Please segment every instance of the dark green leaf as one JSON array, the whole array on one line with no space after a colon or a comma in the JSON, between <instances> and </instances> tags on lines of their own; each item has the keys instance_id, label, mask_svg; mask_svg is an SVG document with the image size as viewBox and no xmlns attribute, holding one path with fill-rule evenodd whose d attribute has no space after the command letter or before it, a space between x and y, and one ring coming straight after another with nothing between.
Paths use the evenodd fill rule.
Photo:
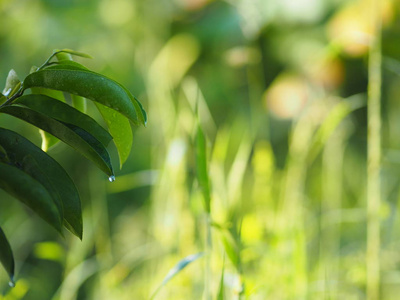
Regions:
<instances>
[{"instance_id":1,"label":"dark green leaf","mask_svg":"<svg viewBox=\"0 0 400 300\"><path fill-rule=\"evenodd\" d=\"M52 158L35 145L25 138L14 132L0 127L0 145L4 150L12 159L12 163L22 162L28 156L32 156L41 169L46 178L52 185L57 192L62 202L64 213L64 224L70 231L81 239L82 237L82 215L80 199L77 189L71 179L62 167Z\"/></svg>"},{"instance_id":2,"label":"dark green leaf","mask_svg":"<svg viewBox=\"0 0 400 300\"><path fill-rule=\"evenodd\" d=\"M138 103L128 91L116 82L106 77L96 73L76 68L69 66L57 65L31 74L27 76L23 83L24 89L35 87L44 87L52 89L64 91L90 99L113 109L121 113L130 119L134 124L145 123L145 119ZM62 67L65 69L56 69Z\"/></svg>"},{"instance_id":3,"label":"dark green leaf","mask_svg":"<svg viewBox=\"0 0 400 300\"><path fill-rule=\"evenodd\" d=\"M56 56L58 61L56 64L72 65L79 68L86 70L87 70L87 68L80 64L73 61L71 54L61 52L56 54ZM73 107L84 113L86 112L86 99L83 97L76 95L71 95Z\"/></svg>"},{"instance_id":4,"label":"dark green leaf","mask_svg":"<svg viewBox=\"0 0 400 300\"><path fill-rule=\"evenodd\" d=\"M99 74L89 70L84 66L76 62L67 60L61 60L63 61L59 61L56 65L52 65L46 68L46 69L55 70L80 70L87 71L101 76L103 76ZM124 87L115 81L114 83L120 86L126 93L130 98L133 105L137 113L139 120L141 124L146 125L147 123L147 114L139 100L135 97Z\"/></svg>"},{"instance_id":5,"label":"dark green leaf","mask_svg":"<svg viewBox=\"0 0 400 300\"><path fill-rule=\"evenodd\" d=\"M46 67L46 70L77 70L77 71L81 70L86 71L102 76L102 75L99 74L89 70L84 66L76 62L68 60L62 60L53 65L49 65L51 66ZM133 105L134 106L141 124L146 125L147 123L147 115L142 105L139 100L135 97L124 87L115 81L114 83L120 86L126 93L130 98Z\"/></svg>"},{"instance_id":6,"label":"dark green leaf","mask_svg":"<svg viewBox=\"0 0 400 300\"><path fill-rule=\"evenodd\" d=\"M206 211L209 213L210 211L210 204L211 200L210 193L209 179L207 169L206 146L206 142L204 134L200 126L198 126L196 138L196 160L197 176L198 182L204 198Z\"/></svg>"},{"instance_id":7,"label":"dark green leaf","mask_svg":"<svg viewBox=\"0 0 400 300\"><path fill-rule=\"evenodd\" d=\"M0 105L7 101L7 97L5 96L1 93L0 94Z\"/></svg>"},{"instance_id":8,"label":"dark green leaf","mask_svg":"<svg viewBox=\"0 0 400 300\"><path fill-rule=\"evenodd\" d=\"M64 214L62 201L58 192L54 187L50 180L49 182L48 174L45 173L33 156L29 153L20 160L10 161L16 166L23 171L42 184L46 189L51 196L59 212L60 218L63 218ZM9 156L14 155L13 153L10 153Z\"/></svg>"},{"instance_id":9,"label":"dark green leaf","mask_svg":"<svg viewBox=\"0 0 400 300\"><path fill-rule=\"evenodd\" d=\"M59 214L59 212L51 196L44 186L41 183L34 179L23 171L14 166L0 162L0 188L25 204L46 221L61 233L62 220Z\"/></svg>"},{"instance_id":10,"label":"dark green leaf","mask_svg":"<svg viewBox=\"0 0 400 300\"><path fill-rule=\"evenodd\" d=\"M147 123L147 114L139 100L138 100L132 95L130 96L134 99L132 99L132 102L135 107L136 110L139 111L140 111L139 116L139 118L141 122L145 127Z\"/></svg>"},{"instance_id":11,"label":"dark green leaf","mask_svg":"<svg viewBox=\"0 0 400 300\"><path fill-rule=\"evenodd\" d=\"M120 160L120 168L129 156L131 149L133 140L131 126L128 119L122 115L103 105L96 103L98 109L106 122L110 132L113 137L113 140L117 148Z\"/></svg>"},{"instance_id":12,"label":"dark green leaf","mask_svg":"<svg viewBox=\"0 0 400 300\"><path fill-rule=\"evenodd\" d=\"M93 119L87 115L82 113L76 109L66 104L43 95L28 95L18 98L14 103L22 104L33 110L44 114L52 118L62 122L74 125L83 129L89 133L98 140L105 146L109 144L113 137Z\"/></svg>"},{"instance_id":13,"label":"dark green leaf","mask_svg":"<svg viewBox=\"0 0 400 300\"><path fill-rule=\"evenodd\" d=\"M0 261L3 266L7 272L10 278L10 285L14 286L14 274L15 264L13 255L11 247L1 227L0 228Z\"/></svg>"},{"instance_id":14,"label":"dark green leaf","mask_svg":"<svg viewBox=\"0 0 400 300\"><path fill-rule=\"evenodd\" d=\"M65 97L63 92L39 87L31 88L32 94L40 94L45 95L63 102L65 102ZM59 139L58 139L52 135L42 130L39 130L40 133L42 138L42 143L41 147L43 151L47 151L54 146L59 142Z\"/></svg>"},{"instance_id":15,"label":"dark green leaf","mask_svg":"<svg viewBox=\"0 0 400 300\"><path fill-rule=\"evenodd\" d=\"M6 113L14 116L32 124L39 128L52 134L72 147L92 161L103 171L109 176L114 176L109 155L103 144L85 130L77 126L56 120L41 113L24 107L14 105L12 106L7 106L0 109L0 112Z\"/></svg>"}]
</instances>

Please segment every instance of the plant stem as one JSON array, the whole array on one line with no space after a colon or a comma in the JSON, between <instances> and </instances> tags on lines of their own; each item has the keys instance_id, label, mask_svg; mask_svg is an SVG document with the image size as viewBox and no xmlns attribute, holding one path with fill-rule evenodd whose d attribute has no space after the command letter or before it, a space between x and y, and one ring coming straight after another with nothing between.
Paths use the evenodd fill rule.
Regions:
<instances>
[{"instance_id":1,"label":"plant stem","mask_svg":"<svg viewBox=\"0 0 400 300\"><path fill-rule=\"evenodd\" d=\"M371 20L373 29L370 47L369 58L368 106L368 153L367 176L367 255L367 299L372 300L379 299L380 281L380 225L379 214L381 202L381 184L380 175L381 153L381 109L380 105L381 91L381 17L380 0L371 0Z\"/></svg>"},{"instance_id":2,"label":"plant stem","mask_svg":"<svg viewBox=\"0 0 400 300\"><path fill-rule=\"evenodd\" d=\"M13 101L19 97L22 96L22 95L24 91L23 86L21 85L17 92L5 102L1 105L0 104L0 108L8 105L12 104Z\"/></svg>"},{"instance_id":3,"label":"plant stem","mask_svg":"<svg viewBox=\"0 0 400 300\"><path fill-rule=\"evenodd\" d=\"M204 299L207 300L212 300L210 284L211 286L211 260L212 246L211 225L211 218L210 213L207 213L206 218L206 243L205 254L206 252L205 259L205 280L204 295L205 295Z\"/></svg>"}]
</instances>

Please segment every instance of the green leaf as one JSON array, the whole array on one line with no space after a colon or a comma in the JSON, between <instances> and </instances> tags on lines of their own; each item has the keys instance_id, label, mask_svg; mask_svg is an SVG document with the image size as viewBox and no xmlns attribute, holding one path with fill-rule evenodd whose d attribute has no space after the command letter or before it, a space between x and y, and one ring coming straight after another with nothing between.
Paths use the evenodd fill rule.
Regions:
<instances>
[{"instance_id":1,"label":"green leaf","mask_svg":"<svg viewBox=\"0 0 400 300\"><path fill-rule=\"evenodd\" d=\"M63 102L65 102L65 100L64 93L60 91L54 90L38 87L31 89L33 95L34 94L40 94L45 95ZM59 142L59 139L58 139L52 135L42 130L39 130L40 133L42 138L42 143L41 147L43 151L47 151L54 146Z\"/></svg>"},{"instance_id":2,"label":"green leaf","mask_svg":"<svg viewBox=\"0 0 400 300\"><path fill-rule=\"evenodd\" d=\"M23 171L14 166L0 162L0 188L16 198L32 209L36 213L61 233L62 220L59 214L59 212L51 196L44 186L41 183L34 179Z\"/></svg>"},{"instance_id":3,"label":"green leaf","mask_svg":"<svg viewBox=\"0 0 400 300\"><path fill-rule=\"evenodd\" d=\"M61 122L71 124L81 128L88 132L105 146L107 146L113 138L108 132L93 119L87 115L68 105L59 101L53 99L44 95L31 95L33 94L19 97L15 102L16 103L21 104L33 110L46 115Z\"/></svg>"},{"instance_id":4,"label":"green leaf","mask_svg":"<svg viewBox=\"0 0 400 300\"><path fill-rule=\"evenodd\" d=\"M0 105L7 101L7 97L5 96L1 93L0 94Z\"/></svg>"},{"instance_id":5,"label":"green leaf","mask_svg":"<svg viewBox=\"0 0 400 300\"><path fill-rule=\"evenodd\" d=\"M344 99L339 102L331 109L316 133L315 133L311 142L310 149L308 156L309 163L311 163L320 152L324 145L335 130L341 123L345 117L354 111L365 106L366 104L366 100L363 96L359 95L354 95L346 99Z\"/></svg>"},{"instance_id":6,"label":"green leaf","mask_svg":"<svg viewBox=\"0 0 400 300\"><path fill-rule=\"evenodd\" d=\"M5 152L7 156L11 157L13 161L9 160L12 163L22 162L26 156L32 156L41 169L42 173L46 174L46 178L52 185L57 192L62 202L64 214L64 224L70 231L81 239L82 237L82 214L80 198L77 190L72 180L62 167L52 158L31 142L22 136L8 129L0 128L0 146Z\"/></svg>"},{"instance_id":7,"label":"green leaf","mask_svg":"<svg viewBox=\"0 0 400 300\"><path fill-rule=\"evenodd\" d=\"M71 65L85 70L89 70L87 68L80 64L73 61L72 57L69 53L65 53L61 52L62 53L57 53L56 55L58 62L55 63L58 64ZM87 107L85 98L77 95L71 95L73 107L84 113L86 112Z\"/></svg>"},{"instance_id":8,"label":"green leaf","mask_svg":"<svg viewBox=\"0 0 400 300\"><path fill-rule=\"evenodd\" d=\"M60 101L65 103L66 101L64 95L64 93L60 91L45 88L37 87L31 89L32 93L32 94L45 95L54 99L56 99Z\"/></svg>"},{"instance_id":9,"label":"green leaf","mask_svg":"<svg viewBox=\"0 0 400 300\"><path fill-rule=\"evenodd\" d=\"M11 247L1 227L0 228L0 261L3 266L7 272L10 278L10 285L14 287L14 280L15 264L13 255Z\"/></svg>"},{"instance_id":10,"label":"green leaf","mask_svg":"<svg viewBox=\"0 0 400 300\"><path fill-rule=\"evenodd\" d=\"M134 96L123 86L116 82L115 83L117 84L123 89L130 98L133 105L134 106L138 116L140 123L146 126L147 122L147 114L139 100ZM99 74L89 70L84 66L76 62L63 60L64 61L60 61L57 65L53 65L46 68L46 69L65 70L81 70L91 72L94 74L102 75Z\"/></svg>"},{"instance_id":11,"label":"green leaf","mask_svg":"<svg viewBox=\"0 0 400 300\"><path fill-rule=\"evenodd\" d=\"M84 66L76 62L67 60L62 60L54 64L47 67L46 66L46 70L81 70L90 72L94 74L101 75L92 71L91 71ZM135 109L138 114L138 117L140 121L140 123L146 126L147 122L147 114L139 100L130 93L126 88L119 84L120 83L114 82L117 84L128 94Z\"/></svg>"},{"instance_id":12,"label":"green leaf","mask_svg":"<svg viewBox=\"0 0 400 300\"><path fill-rule=\"evenodd\" d=\"M210 191L209 179L207 169L206 146L206 142L204 134L200 126L198 126L196 138L196 163L197 177L200 188L202 192L205 204L205 208L208 213L210 213L210 204L211 200Z\"/></svg>"},{"instance_id":13,"label":"green leaf","mask_svg":"<svg viewBox=\"0 0 400 300\"><path fill-rule=\"evenodd\" d=\"M39 87L35 87L37 88L31 88L32 95L33 94L40 94L45 95L63 102L66 102L65 96L63 92ZM48 150L54 146L59 143L59 139L58 139L52 135L44 131L39 129L39 133L40 133L42 139L42 143L41 147L43 151L47 152ZM30 73L36 72L38 68L34 65L31 69Z\"/></svg>"},{"instance_id":14,"label":"green leaf","mask_svg":"<svg viewBox=\"0 0 400 300\"><path fill-rule=\"evenodd\" d=\"M88 132L81 128L72 124L56 120L41 113L21 106L14 105L0 108L0 112L6 113L14 116L34 125L39 128L50 133L72 147L93 162L103 171L109 176L114 176L108 152L101 142L100 142Z\"/></svg>"},{"instance_id":15,"label":"green leaf","mask_svg":"<svg viewBox=\"0 0 400 300\"><path fill-rule=\"evenodd\" d=\"M64 69L75 70L82 70L92 72L88 68L81 64L71 60L63 59L56 62L53 62L46 66L45 69L56 70Z\"/></svg>"},{"instance_id":16,"label":"green leaf","mask_svg":"<svg viewBox=\"0 0 400 300\"><path fill-rule=\"evenodd\" d=\"M145 124L143 113L139 106L138 102L124 87L112 80L102 75L90 71L84 70L69 66L57 65L31 74L26 77L23 84L24 89L35 87L43 87L67 92L90 99L113 109L123 114L135 124ZM62 67L66 69L56 69Z\"/></svg>"},{"instance_id":17,"label":"green leaf","mask_svg":"<svg viewBox=\"0 0 400 300\"><path fill-rule=\"evenodd\" d=\"M103 105L96 103L96 105L107 125L112 136L118 151L120 162L120 169L129 156L132 146L133 138L132 133L131 126L128 119L122 115Z\"/></svg>"},{"instance_id":18,"label":"green leaf","mask_svg":"<svg viewBox=\"0 0 400 300\"><path fill-rule=\"evenodd\" d=\"M161 284L157 288L153 294L150 299L154 299L154 298L161 288L165 285L177 274L189 264L193 262L204 255L204 253L200 252L202 253L193 254L186 257L180 261L171 269L163 280Z\"/></svg>"},{"instance_id":19,"label":"green leaf","mask_svg":"<svg viewBox=\"0 0 400 300\"><path fill-rule=\"evenodd\" d=\"M69 49L62 49L58 50L58 49L53 52L57 55L59 53L65 53L70 54L76 56L92 59L93 57L91 55L81 52L76 51Z\"/></svg>"},{"instance_id":20,"label":"green leaf","mask_svg":"<svg viewBox=\"0 0 400 300\"><path fill-rule=\"evenodd\" d=\"M63 209L63 205L60 196L57 191L49 180L48 175L41 168L38 163L35 159L31 154L28 154L20 160L12 161L14 164L16 166L23 171L42 184L46 189L51 196L59 212L60 218L63 218L64 214ZM9 157L14 154L10 153Z\"/></svg>"},{"instance_id":21,"label":"green leaf","mask_svg":"<svg viewBox=\"0 0 400 300\"><path fill-rule=\"evenodd\" d=\"M140 112L139 114L139 118L141 122L145 127L147 123L147 114L142 105L138 99L132 95L130 96L134 99L132 100L134 107L135 105L135 109Z\"/></svg>"}]
</instances>

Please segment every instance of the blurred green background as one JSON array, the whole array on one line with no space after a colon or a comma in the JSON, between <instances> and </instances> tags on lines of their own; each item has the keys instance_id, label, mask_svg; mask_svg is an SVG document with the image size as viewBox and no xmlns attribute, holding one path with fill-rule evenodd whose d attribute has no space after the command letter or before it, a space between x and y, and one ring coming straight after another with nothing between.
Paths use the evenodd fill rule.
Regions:
<instances>
[{"instance_id":1,"label":"blurred green background","mask_svg":"<svg viewBox=\"0 0 400 300\"><path fill-rule=\"evenodd\" d=\"M32 65L40 65L55 49L68 48L91 54L94 60L77 59L83 64L124 84L143 104L149 115L148 127L135 129L133 147L129 160L116 175L116 182L110 183L105 175L67 146L59 145L48 152L65 167L79 188L84 208L84 237L82 242L67 233L63 240L56 232L19 203L0 191L0 223L9 238L17 261L17 287L10 289L5 271L0 268L0 299L109 299L149 299L171 269L188 255L205 252L160 289L155 299L364 299L366 295L366 242L367 230L366 199L368 47L372 32L369 16L369 1L318 0L87 0L0 0L0 82L4 82L11 67L24 79ZM381 299L397 299L400 292L400 223L399 215L400 113L400 42L399 1L384 0L383 5L382 73L382 204L379 212L381 225ZM211 214L207 216L196 176L196 106L200 124L206 136L209 178L211 187ZM39 145L40 136L36 129L11 117L0 115L0 125L20 132ZM116 167L118 163L116 149L109 147ZM89 113L101 122L93 107L89 105Z\"/></svg>"}]
</instances>

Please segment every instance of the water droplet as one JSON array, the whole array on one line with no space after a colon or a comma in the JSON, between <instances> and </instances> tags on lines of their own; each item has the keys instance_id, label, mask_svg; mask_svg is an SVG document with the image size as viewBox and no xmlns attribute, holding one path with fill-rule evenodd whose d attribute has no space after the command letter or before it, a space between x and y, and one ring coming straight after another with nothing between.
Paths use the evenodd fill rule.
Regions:
<instances>
[{"instance_id":1,"label":"water droplet","mask_svg":"<svg viewBox=\"0 0 400 300\"><path fill-rule=\"evenodd\" d=\"M115 177L116 176L112 175L108 178L110 182L114 182L115 181Z\"/></svg>"},{"instance_id":2,"label":"water droplet","mask_svg":"<svg viewBox=\"0 0 400 300\"><path fill-rule=\"evenodd\" d=\"M15 283L13 278L11 278L8 284L9 284L9 286L13 288L14 286L15 288Z\"/></svg>"}]
</instances>

